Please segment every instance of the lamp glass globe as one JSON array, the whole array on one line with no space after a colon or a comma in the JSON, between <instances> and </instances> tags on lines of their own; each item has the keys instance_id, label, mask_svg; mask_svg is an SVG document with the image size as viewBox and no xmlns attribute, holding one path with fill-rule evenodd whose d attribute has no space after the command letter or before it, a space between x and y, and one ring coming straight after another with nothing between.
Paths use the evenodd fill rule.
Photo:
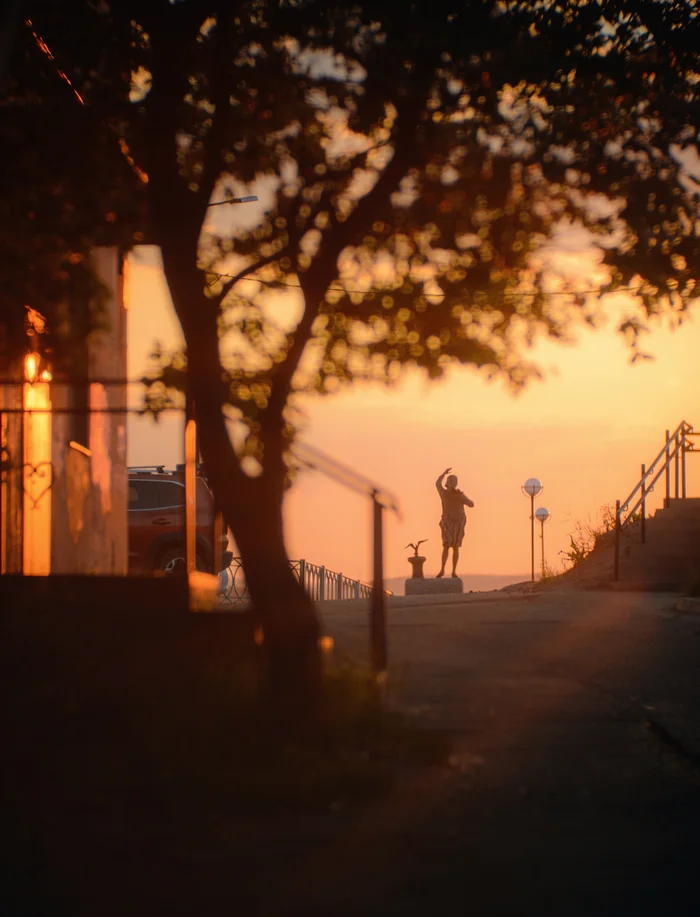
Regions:
<instances>
[{"instance_id":1,"label":"lamp glass globe","mask_svg":"<svg viewBox=\"0 0 700 917\"><path fill-rule=\"evenodd\" d=\"M523 490L530 496L537 496L542 490L542 485L539 479L533 477L528 479L523 486Z\"/></svg>"}]
</instances>

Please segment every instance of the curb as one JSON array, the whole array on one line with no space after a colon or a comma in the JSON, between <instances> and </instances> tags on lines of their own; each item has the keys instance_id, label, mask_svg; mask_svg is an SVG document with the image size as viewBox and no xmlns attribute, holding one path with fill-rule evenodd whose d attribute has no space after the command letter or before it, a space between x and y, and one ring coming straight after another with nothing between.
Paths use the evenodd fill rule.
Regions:
<instances>
[{"instance_id":1,"label":"curb","mask_svg":"<svg viewBox=\"0 0 700 917\"><path fill-rule=\"evenodd\" d=\"M641 580L635 581L618 581L610 583L610 587L615 591L640 592L652 592L657 593L661 592L672 593L677 593L683 591L677 582L675 583L659 581L645 581Z\"/></svg>"},{"instance_id":2,"label":"curb","mask_svg":"<svg viewBox=\"0 0 700 917\"><path fill-rule=\"evenodd\" d=\"M488 604L531 601L545 595L554 595L565 594L564 590L501 593L498 589L493 591L452 594L433 594L402 596L387 596L386 608L388 612L415 609L447 607L464 607L479 604ZM335 600L315 601L318 611L325 612L340 610L353 612L370 610L372 599L350 599L339 601Z\"/></svg>"}]
</instances>

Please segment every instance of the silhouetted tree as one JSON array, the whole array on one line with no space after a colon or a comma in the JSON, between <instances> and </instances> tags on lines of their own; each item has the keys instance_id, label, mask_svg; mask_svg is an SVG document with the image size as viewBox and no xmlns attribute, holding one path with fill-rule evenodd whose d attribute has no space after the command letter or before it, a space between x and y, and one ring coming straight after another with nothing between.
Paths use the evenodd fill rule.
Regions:
<instances>
[{"instance_id":1,"label":"silhouetted tree","mask_svg":"<svg viewBox=\"0 0 700 917\"><path fill-rule=\"evenodd\" d=\"M577 315L595 324L600 299L551 261L552 242L573 226L599 256L597 275L583 285L607 292L632 289L648 314L667 307L680 315L694 295L698 272L697 196L700 178L697 149L700 24L693 1L570 0L416 0L407 4L253 0L73 4L57 5L26 3L73 81L82 54L66 31L103 37L104 57L76 83L89 109L148 177L149 238L160 244L167 281L187 344L188 384L195 401L204 463L240 550L251 595L263 620L274 683L280 693L304 705L317 697L320 673L315 612L289 568L281 522L294 401L299 391L331 392L359 377L393 381L407 364L436 377L453 361L504 373L518 386L533 370L521 361L522 348L538 330L562 336ZM258 226L245 232L226 223L225 207L209 208L228 193L245 193L254 183L266 206ZM620 325L635 347L640 320L630 316ZM126 75L140 69L142 88L129 99ZM234 447L224 417L237 427Z\"/></svg>"}]
</instances>

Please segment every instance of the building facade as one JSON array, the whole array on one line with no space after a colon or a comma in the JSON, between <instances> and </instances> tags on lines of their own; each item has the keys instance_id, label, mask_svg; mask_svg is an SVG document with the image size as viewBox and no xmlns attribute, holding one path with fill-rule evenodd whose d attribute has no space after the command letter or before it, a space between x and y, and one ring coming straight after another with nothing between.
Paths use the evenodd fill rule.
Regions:
<instances>
[{"instance_id":1,"label":"building facade","mask_svg":"<svg viewBox=\"0 0 700 917\"><path fill-rule=\"evenodd\" d=\"M0 572L30 575L67 574L100 574L123 575L127 573L126 364L126 304L124 298L123 260L118 249L102 247L92 250L93 265L105 291L99 305L99 330L92 330L81 347L81 356L69 375L55 377L41 353L28 353L16 372L16 379L5 379L0 387L0 434L2 438L2 478L0 484Z\"/></svg>"}]
</instances>

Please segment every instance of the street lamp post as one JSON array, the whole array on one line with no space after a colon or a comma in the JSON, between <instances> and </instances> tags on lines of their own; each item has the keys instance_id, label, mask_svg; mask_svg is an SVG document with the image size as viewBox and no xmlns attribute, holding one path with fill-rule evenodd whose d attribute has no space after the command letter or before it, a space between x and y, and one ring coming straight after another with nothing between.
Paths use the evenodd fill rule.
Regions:
<instances>
[{"instance_id":1,"label":"street lamp post","mask_svg":"<svg viewBox=\"0 0 700 917\"><path fill-rule=\"evenodd\" d=\"M254 202L258 201L257 195L250 195L236 198L235 197L227 198L223 200L210 203L208 206L209 207L231 204Z\"/></svg>"},{"instance_id":2,"label":"street lamp post","mask_svg":"<svg viewBox=\"0 0 700 917\"><path fill-rule=\"evenodd\" d=\"M541 526L541 542L542 580L545 576L545 560L544 537L544 525L550 517L550 514L548 509L544 507L539 507L536 511L535 515Z\"/></svg>"},{"instance_id":3,"label":"street lamp post","mask_svg":"<svg viewBox=\"0 0 700 917\"><path fill-rule=\"evenodd\" d=\"M528 478L521 488L523 493L530 497L531 506L531 578L534 583L535 579L535 550L534 546L535 540L535 523L534 500L543 490L543 486L537 478Z\"/></svg>"}]
</instances>

